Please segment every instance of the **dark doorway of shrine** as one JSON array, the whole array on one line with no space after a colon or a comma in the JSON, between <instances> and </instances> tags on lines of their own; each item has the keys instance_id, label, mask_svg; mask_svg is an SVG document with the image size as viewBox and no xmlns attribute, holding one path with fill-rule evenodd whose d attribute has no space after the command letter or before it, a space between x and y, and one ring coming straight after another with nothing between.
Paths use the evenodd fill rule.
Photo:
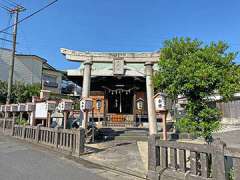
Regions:
<instances>
[{"instance_id":1,"label":"dark doorway of shrine","mask_svg":"<svg viewBox=\"0 0 240 180\"><path fill-rule=\"evenodd\" d=\"M117 91L119 92L115 91L115 92L113 91L107 94L108 98L108 113L125 114L132 114L133 112L133 95L135 95L131 92L121 92L121 90Z\"/></svg>"}]
</instances>

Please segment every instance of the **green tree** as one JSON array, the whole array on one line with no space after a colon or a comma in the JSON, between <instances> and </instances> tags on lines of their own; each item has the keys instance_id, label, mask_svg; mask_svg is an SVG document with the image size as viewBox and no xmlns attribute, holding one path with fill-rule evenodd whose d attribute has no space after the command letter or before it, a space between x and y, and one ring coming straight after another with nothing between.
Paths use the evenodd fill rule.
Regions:
<instances>
[{"instance_id":1,"label":"green tree","mask_svg":"<svg viewBox=\"0 0 240 180\"><path fill-rule=\"evenodd\" d=\"M7 92L7 83L4 81L0 81L0 103L4 104L6 102Z\"/></svg>"},{"instance_id":2,"label":"green tree","mask_svg":"<svg viewBox=\"0 0 240 180\"><path fill-rule=\"evenodd\" d=\"M11 102L16 103L18 103L31 102L32 98L32 96L39 96L39 95L41 88L40 84L25 84L21 82L17 82L17 83L13 85L12 89ZM4 103L3 104L6 102L7 92L7 82L3 81L0 81L0 103Z\"/></svg>"},{"instance_id":3,"label":"green tree","mask_svg":"<svg viewBox=\"0 0 240 180\"><path fill-rule=\"evenodd\" d=\"M237 54L228 51L228 46L225 42L211 43L205 46L200 40L192 40L189 38L173 38L175 39L165 41L160 53L159 67L154 79L155 85L158 90L166 92L170 98L176 100L178 95L184 95L187 99L186 114L182 119L178 120L176 124L180 131L188 132L198 136L204 137L207 142L211 140L213 131L217 130L220 126L219 120L221 115L218 109L210 104L211 100L209 97L217 93L222 96L224 101L226 101L232 98L234 93L240 90L239 81L240 83L240 71L239 66L234 63Z\"/></svg>"}]
</instances>

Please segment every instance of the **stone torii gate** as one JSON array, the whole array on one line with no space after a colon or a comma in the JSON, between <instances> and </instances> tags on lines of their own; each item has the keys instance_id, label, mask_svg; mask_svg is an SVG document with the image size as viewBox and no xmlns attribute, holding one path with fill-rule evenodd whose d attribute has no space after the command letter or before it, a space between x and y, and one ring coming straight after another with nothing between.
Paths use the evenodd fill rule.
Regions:
<instances>
[{"instance_id":1,"label":"stone torii gate","mask_svg":"<svg viewBox=\"0 0 240 180\"><path fill-rule=\"evenodd\" d=\"M85 52L77 51L61 48L60 50L63 55L65 55L66 59L70 61L80 62L84 64L83 80L82 91L82 98L88 98L90 94L91 69L93 63L113 63L113 76L124 76L125 74L124 67L125 63L137 63L144 64L145 68L145 72L141 74L146 77L147 102L148 108L149 134L157 134L157 128L156 115L155 106L153 98L154 97L153 84L152 76L153 74L153 65L159 61L159 52L126 52L128 53L122 52L115 53L107 52ZM87 128L88 115L86 111L84 114L83 128Z\"/></svg>"}]
</instances>

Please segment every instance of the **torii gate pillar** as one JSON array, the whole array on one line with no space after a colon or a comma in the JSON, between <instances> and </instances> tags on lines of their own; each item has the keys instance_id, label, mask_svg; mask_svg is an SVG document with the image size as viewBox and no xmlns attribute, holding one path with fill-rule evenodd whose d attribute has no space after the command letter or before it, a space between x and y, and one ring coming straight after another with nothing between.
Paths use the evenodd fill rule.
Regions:
<instances>
[{"instance_id":1,"label":"torii gate pillar","mask_svg":"<svg viewBox=\"0 0 240 180\"><path fill-rule=\"evenodd\" d=\"M145 63L146 81L147 98L148 112L149 131L149 135L157 134L157 127L156 114L155 105L153 97L154 97L153 80L153 63L149 62Z\"/></svg>"},{"instance_id":2,"label":"torii gate pillar","mask_svg":"<svg viewBox=\"0 0 240 180\"><path fill-rule=\"evenodd\" d=\"M82 98L88 98L90 94L90 90L91 76L91 70L92 62L90 61L85 61L84 64L84 72L83 76L82 93ZM82 123L82 127L85 129L87 129L88 119L88 113L87 111L83 113L84 117Z\"/></svg>"}]
</instances>

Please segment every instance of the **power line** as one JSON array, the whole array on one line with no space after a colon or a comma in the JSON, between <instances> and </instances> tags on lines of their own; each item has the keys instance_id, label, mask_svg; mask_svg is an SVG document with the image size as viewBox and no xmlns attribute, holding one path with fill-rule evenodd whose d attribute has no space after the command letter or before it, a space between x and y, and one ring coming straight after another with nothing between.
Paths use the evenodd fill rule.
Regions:
<instances>
[{"instance_id":1,"label":"power line","mask_svg":"<svg viewBox=\"0 0 240 180\"><path fill-rule=\"evenodd\" d=\"M4 39L8 38L5 36L9 35L13 35L13 34L6 32L4 32L3 37ZM12 16L11 12L9 15L8 24L7 25L9 26L11 22ZM2 44L3 49L5 45L5 41L3 39Z\"/></svg>"},{"instance_id":2,"label":"power line","mask_svg":"<svg viewBox=\"0 0 240 180\"><path fill-rule=\"evenodd\" d=\"M18 4L15 2L11 0L1 0L7 3L8 4L13 7L17 6L20 7L24 7L22 6L19 4Z\"/></svg>"},{"instance_id":3,"label":"power line","mask_svg":"<svg viewBox=\"0 0 240 180\"><path fill-rule=\"evenodd\" d=\"M1 0L6 3L12 7L16 6L14 5L8 1L4 0Z\"/></svg>"},{"instance_id":4,"label":"power line","mask_svg":"<svg viewBox=\"0 0 240 180\"><path fill-rule=\"evenodd\" d=\"M5 10L9 12L11 12L11 8L8 8L10 7L3 5L5 4L0 3L0 7Z\"/></svg>"},{"instance_id":5,"label":"power line","mask_svg":"<svg viewBox=\"0 0 240 180\"><path fill-rule=\"evenodd\" d=\"M11 28L17 24L18 24L28 19L38 13L42 11L52 5L58 1L59 0L55 0L45 6L43 7L31 14L18 21L18 22L7 27L1 30L0 29L0 33L1 33Z\"/></svg>"},{"instance_id":6,"label":"power line","mask_svg":"<svg viewBox=\"0 0 240 180\"><path fill-rule=\"evenodd\" d=\"M1 33L9 35L14 35L12 34L4 31L2 32Z\"/></svg>"},{"instance_id":7,"label":"power line","mask_svg":"<svg viewBox=\"0 0 240 180\"><path fill-rule=\"evenodd\" d=\"M13 43L13 41L3 38L0 38L0 40L5 41L11 43ZM17 42L16 44L18 44Z\"/></svg>"}]
</instances>

